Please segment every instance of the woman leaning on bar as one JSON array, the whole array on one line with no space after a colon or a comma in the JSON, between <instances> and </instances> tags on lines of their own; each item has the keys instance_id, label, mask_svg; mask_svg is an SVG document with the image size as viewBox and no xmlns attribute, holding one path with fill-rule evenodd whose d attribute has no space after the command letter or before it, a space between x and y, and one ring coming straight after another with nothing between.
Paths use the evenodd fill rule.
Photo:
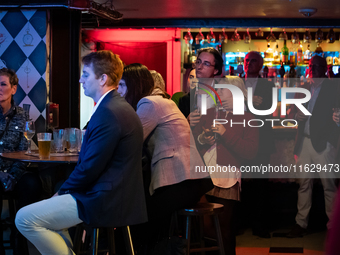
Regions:
<instances>
[{"instance_id":1,"label":"woman leaning on bar","mask_svg":"<svg viewBox=\"0 0 340 255\"><path fill-rule=\"evenodd\" d=\"M12 69L2 68L0 71L0 152L5 152L22 151L27 149L27 141L23 134L26 120L26 114L22 108L16 105L13 99L13 95L16 93L18 84L18 78L16 74ZM20 208L39 200L42 187L40 179L38 175L31 172L26 171L26 164L22 162L17 162L0 159L0 179L2 186L0 189L1 197L5 194L16 200L16 209L19 210ZM27 241L18 231L15 234L14 247L13 254L22 255L28 254ZM0 238L1 242L0 249L0 255L4 255L5 253L3 242L3 230L1 227L0 232ZM2 199L0 205L0 214L2 210Z\"/></svg>"},{"instance_id":2,"label":"woman leaning on bar","mask_svg":"<svg viewBox=\"0 0 340 255\"><path fill-rule=\"evenodd\" d=\"M154 81L147 67L141 64L135 63L125 67L123 75L118 87L118 91L136 111L143 125L144 137L144 155L151 160L151 178L150 185L146 184L146 200L148 215L148 221L147 225L141 226L139 231L135 232L134 239L145 245L149 239L150 240L147 245L149 250L161 237L167 237L172 213L182 208L194 206L206 192L213 187L212 182L207 173L199 173L195 174L195 166L205 166L195 146L188 122L184 116L173 101L169 99L170 96L161 88L154 88Z\"/></svg>"}]
</instances>

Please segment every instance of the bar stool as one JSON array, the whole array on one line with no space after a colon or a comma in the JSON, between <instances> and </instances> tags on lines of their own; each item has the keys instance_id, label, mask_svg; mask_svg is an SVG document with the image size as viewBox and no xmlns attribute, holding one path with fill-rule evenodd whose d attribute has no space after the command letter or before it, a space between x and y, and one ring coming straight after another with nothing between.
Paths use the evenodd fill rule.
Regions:
<instances>
[{"instance_id":1,"label":"bar stool","mask_svg":"<svg viewBox=\"0 0 340 255\"><path fill-rule=\"evenodd\" d=\"M13 249L15 244L14 241L14 236L16 231L15 222L14 224L15 218L16 212L17 212L16 208L16 204L15 200L13 196L9 194L3 194L2 197L2 201L7 200L8 202L9 217L3 220L2 221L3 227L9 227L11 232L9 241L3 241L4 245L5 243L9 243L9 246L4 246L5 249Z\"/></svg>"},{"instance_id":2,"label":"bar stool","mask_svg":"<svg viewBox=\"0 0 340 255\"><path fill-rule=\"evenodd\" d=\"M115 255L116 253L115 249L114 228L99 228L89 227L82 223L77 225L74 240L74 244L73 249L76 255L86 254L90 251L84 250L84 246L82 242L82 237L84 229L92 229L91 242L91 253L89 254L96 255L102 252L109 252L109 255ZM125 245L126 249L128 255L135 255L129 226L122 227L122 229L125 241ZM99 232L101 230L106 230L108 239L108 249L102 250L98 250L98 246Z\"/></svg>"},{"instance_id":3,"label":"bar stool","mask_svg":"<svg viewBox=\"0 0 340 255\"><path fill-rule=\"evenodd\" d=\"M195 207L183 209L177 212L180 215L186 216L186 232L187 246L187 250L186 254L188 255L195 252L202 252L203 255L205 251L213 251L218 250L221 255L225 255L222 238L220 226L218 216L218 214L223 212L224 208L223 204L211 203L198 203ZM208 215L212 216L214 221L215 229L217 237L217 246L209 247L204 247L204 243L203 236L204 238L203 227L203 222L204 216L208 216ZM201 248L191 248L191 244L190 240L191 236L191 217L198 216L200 221L200 237L201 239L200 244Z\"/></svg>"}]
</instances>

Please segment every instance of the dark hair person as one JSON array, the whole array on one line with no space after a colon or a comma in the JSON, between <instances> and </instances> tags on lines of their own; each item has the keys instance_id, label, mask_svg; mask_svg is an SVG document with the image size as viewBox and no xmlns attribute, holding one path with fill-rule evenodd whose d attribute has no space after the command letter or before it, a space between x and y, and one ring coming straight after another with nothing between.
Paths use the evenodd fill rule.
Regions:
<instances>
[{"instance_id":1,"label":"dark hair person","mask_svg":"<svg viewBox=\"0 0 340 255\"><path fill-rule=\"evenodd\" d=\"M200 54L204 53L209 53L213 55L215 60L215 62L214 69L219 71L214 75L217 76L222 74L223 60L223 59L220 53L215 49L211 47L207 47L209 48L204 48L199 50L197 54L197 59L199 58ZM197 65L197 60L196 63Z\"/></svg>"},{"instance_id":2,"label":"dark hair person","mask_svg":"<svg viewBox=\"0 0 340 255\"><path fill-rule=\"evenodd\" d=\"M25 124L27 116L24 110L20 107L16 105L13 99L13 95L16 93L19 80L16 74L13 70L6 68L2 68L0 71L0 148L1 152L5 152L22 151L27 149L27 141L24 135ZM2 186L0 189L0 194L3 194L12 191L17 203L17 209L37 201L39 200L41 191L41 182L38 176L30 172L26 172L26 164L19 162L7 161L0 158L0 179ZM17 245L14 248L14 254L28 254L27 242L21 234L18 232L11 236L15 236ZM0 228L0 241L1 239L0 253L5 254L2 241L3 239L3 230ZM0 214L2 210L2 200L0 203Z\"/></svg>"},{"instance_id":3,"label":"dark hair person","mask_svg":"<svg viewBox=\"0 0 340 255\"><path fill-rule=\"evenodd\" d=\"M187 207L193 206L198 202L202 195L212 188L212 183L207 173L195 173L194 166L205 166L195 146L188 122L173 101L168 99L164 91L159 89L153 90L154 87L152 77L148 69L144 65L138 64L132 64L125 67L122 79L119 84L118 90L135 109L143 125L144 141L144 151L146 155L150 155L151 165L151 178L146 196L148 215L148 226L144 226L138 239L142 237L147 238L154 244L159 236L161 231L168 228L169 226L171 215L174 211ZM147 242L142 240L143 243Z\"/></svg>"}]
</instances>

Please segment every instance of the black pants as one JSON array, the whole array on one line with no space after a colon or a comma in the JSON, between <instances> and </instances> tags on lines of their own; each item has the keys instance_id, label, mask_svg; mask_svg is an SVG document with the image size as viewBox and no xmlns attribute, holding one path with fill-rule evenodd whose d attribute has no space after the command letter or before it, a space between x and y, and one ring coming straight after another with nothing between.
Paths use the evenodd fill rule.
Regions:
<instances>
[{"instance_id":1,"label":"black pants","mask_svg":"<svg viewBox=\"0 0 340 255\"><path fill-rule=\"evenodd\" d=\"M167 237L169 233L169 229L172 213L178 210L196 205L200 199L205 193L213 188L213 184L210 178L208 179L186 180L176 184L158 188L151 197L147 191L146 195L146 201L148 216L148 223L137 225L132 228L133 240L137 247L144 244L148 244L151 246L163 237Z\"/></svg>"},{"instance_id":2,"label":"black pants","mask_svg":"<svg viewBox=\"0 0 340 255\"><path fill-rule=\"evenodd\" d=\"M15 186L13 191L6 193L6 195L12 196L16 202L16 209L18 210L23 207L32 203L39 201L41 196L42 188L41 181L37 173L26 172L19 180ZM16 233L12 233L12 235L15 239L15 245L13 253L19 255L24 255L28 254L27 242L25 238L17 231ZM0 238L1 242L0 255L5 254L3 248L3 230L1 227L0 232ZM1 198L4 193L5 194L4 190L1 187L0 189ZM0 212L2 212L2 200L0 206Z\"/></svg>"},{"instance_id":3,"label":"black pants","mask_svg":"<svg viewBox=\"0 0 340 255\"><path fill-rule=\"evenodd\" d=\"M271 227L268 221L268 215L270 208L270 201L268 196L269 192L269 173L263 174L255 173L257 174L243 174L242 179L246 178L242 184L241 200L247 206L243 209L247 212L246 217L249 217L251 222L251 226L253 230L265 230ZM270 154L266 153L258 153L255 159L250 162L247 162L247 165L257 166L264 165L268 165L270 161Z\"/></svg>"}]
</instances>

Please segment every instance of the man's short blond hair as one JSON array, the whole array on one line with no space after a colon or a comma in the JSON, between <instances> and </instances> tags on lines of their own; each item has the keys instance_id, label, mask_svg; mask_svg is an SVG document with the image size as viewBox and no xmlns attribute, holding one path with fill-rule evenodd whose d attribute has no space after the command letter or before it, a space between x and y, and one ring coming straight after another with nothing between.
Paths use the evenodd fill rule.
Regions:
<instances>
[{"instance_id":1,"label":"man's short blond hair","mask_svg":"<svg viewBox=\"0 0 340 255\"><path fill-rule=\"evenodd\" d=\"M102 75L105 74L109 77L110 82L106 85L117 87L120 80L122 76L124 67L122 61L117 54L112 53L112 51L107 50L103 50L101 51L93 52L83 57L82 61L84 65L90 66L92 63L93 69L97 79Z\"/></svg>"}]
</instances>

